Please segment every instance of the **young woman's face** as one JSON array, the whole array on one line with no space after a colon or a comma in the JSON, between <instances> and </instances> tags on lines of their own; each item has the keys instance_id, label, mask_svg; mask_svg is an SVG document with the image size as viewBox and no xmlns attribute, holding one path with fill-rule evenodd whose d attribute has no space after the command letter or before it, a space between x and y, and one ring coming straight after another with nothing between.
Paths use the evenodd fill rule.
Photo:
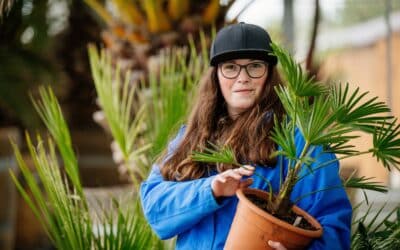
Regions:
<instances>
[{"instance_id":1,"label":"young woman's face","mask_svg":"<svg viewBox=\"0 0 400 250\"><path fill-rule=\"evenodd\" d=\"M234 117L244 111L252 107L264 88L265 81L268 75L268 67L266 63L260 60L244 59L238 59L229 61L218 64L218 79L222 93L227 105L228 112L231 117Z\"/></svg>"}]
</instances>

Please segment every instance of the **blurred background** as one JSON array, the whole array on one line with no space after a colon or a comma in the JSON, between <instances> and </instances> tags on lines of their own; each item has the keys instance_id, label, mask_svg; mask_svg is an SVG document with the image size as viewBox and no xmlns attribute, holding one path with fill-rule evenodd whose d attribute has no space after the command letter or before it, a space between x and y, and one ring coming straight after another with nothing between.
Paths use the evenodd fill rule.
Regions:
<instances>
[{"instance_id":1,"label":"blurred background","mask_svg":"<svg viewBox=\"0 0 400 250\"><path fill-rule=\"evenodd\" d=\"M107 50L112 56L113 63L121 65L122 70L132 70L134 81L148 80L148 73L156 71L160 60L159 53L170 46L187 46L189 37L195 42L201 39L209 46L213 33L225 24L241 21L258 24L268 30L274 41L284 45L306 69L315 74L318 79L329 82L349 82L353 87L360 86L363 91L370 91L369 97L377 96L392 108L392 115L400 118L400 0L219 0L191 1L190 6L187 1L127 0L0 0L0 231L0 239L4 244L4 249L52 249L42 230L36 225L32 214L17 193L8 173L8 167L16 165L8 142L11 136L23 151L26 147L23 142L24 131L42 131L44 128L30 101L30 96L36 97L38 85L50 85L55 91L69 125L74 146L79 158L80 171L84 186L92 189L117 186L129 182L122 177L110 147L112 139L102 127L104 116L96 101L96 96L87 54L87 44L92 43ZM344 174L357 170L357 175L373 177L391 187L390 193L383 198L376 196L377 203L392 200L394 206L399 206L400 174L394 170L389 173L368 156L341 162ZM368 145L370 138L360 138L358 144L361 148ZM354 194L354 199L362 199L360 195Z\"/></svg>"}]
</instances>

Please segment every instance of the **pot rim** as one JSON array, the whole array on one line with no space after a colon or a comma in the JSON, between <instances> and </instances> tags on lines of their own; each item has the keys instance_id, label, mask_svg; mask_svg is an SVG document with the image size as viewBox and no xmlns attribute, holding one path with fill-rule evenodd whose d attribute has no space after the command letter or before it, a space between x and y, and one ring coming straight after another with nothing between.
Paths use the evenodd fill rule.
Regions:
<instances>
[{"instance_id":1,"label":"pot rim","mask_svg":"<svg viewBox=\"0 0 400 250\"><path fill-rule=\"evenodd\" d=\"M288 230L293 231L301 235L308 236L308 237L317 238L321 237L322 233L323 233L323 229L321 225L315 218L305 211L298 206L294 205L292 209L294 213L300 215L316 228L318 230L308 230L297 227L290 224L283 220L277 218L258 207L247 198L244 194L258 194L269 195L269 193L263 190L251 188L246 188L242 189L239 189L235 192L239 200L244 203L253 211L264 218L277 225L280 225Z\"/></svg>"}]
</instances>

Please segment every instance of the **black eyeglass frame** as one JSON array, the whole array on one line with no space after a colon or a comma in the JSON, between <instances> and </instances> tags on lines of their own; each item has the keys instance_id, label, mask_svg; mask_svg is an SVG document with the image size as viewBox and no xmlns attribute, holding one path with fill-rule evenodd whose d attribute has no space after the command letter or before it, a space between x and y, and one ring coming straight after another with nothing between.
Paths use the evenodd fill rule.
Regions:
<instances>
[{"instance_id":1,"label":"black eyeglass frame","mask_svg":"<svg viewBox=\"0 0 400 250\"><path fill-rule=\"evenodd\" d=\"M232 62L225 62L217 64L219 69L220 67L221 73L226 79L233 79L237 78L240 74L243 68L244 68L247 74L250 78L257 79L261 78L265 75L268 70L268 63L263 61L256 61L246 64L239 64ZM264 72L261 76L257 77L255 77L251 76L247 68L247 66L252 64L254 63L260 63L265 65L265 68ZM222 65L226 63L233 64L239 66L240 68L237 74L233 77L229 77L225 76L222 69Z\"/></svg>"}]
</instances>

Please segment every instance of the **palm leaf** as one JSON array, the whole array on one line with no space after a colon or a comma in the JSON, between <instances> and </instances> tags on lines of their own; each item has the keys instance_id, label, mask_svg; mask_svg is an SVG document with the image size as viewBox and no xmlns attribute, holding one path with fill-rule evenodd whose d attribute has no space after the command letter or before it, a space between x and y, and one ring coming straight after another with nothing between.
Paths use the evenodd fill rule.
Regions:
<instances>
[{"instance_id":1,"label":"palm leaf","mask_svg":"<svg viewBox=\"0 0 400 250\"><path fill-rule=\"evenodd\" d=\"M330 143L329 145L325 145L323 148L325 149L322 151L329 153L340 154L345 155L349 155L349 156L357 154L359 152L358 150L354 150L355 147L356 146L347 144L348 142L348 140L345 140L334 143Z\"/></svg>"},{"instance_id":2,"label":"palm leaf","mask_svg":"<svg viewBox=\"0 0 400 250\"><path fill-rule=\"evenodd\" d=\"M315 81L313 76L311 77L304 73L300 65L296 63L290 55L280 47L273 43L271 44L273 51L274 55L278 56L278 61L280 62L289 87L297 97L304 97L317 96L325 92L326 92L326 88L321 84Z\"/></svg>"},{"instance_id":3,"label":"palm leaf","mask_svg":"<svg viewBox=\"0 0 400 250\"><path fill-rule=\"evenodd\" d=\"M277 94L286 112L289 116L294 118L296 114L296 106L298 105L297 102L298 102L295 95L292 93L288 87L281 85L279 85L275 87L275 91Z\"/></svg>"},{"instance_id":4,"label":"palm leaf","mask_svg":"<svg viewBox=\"0 0 400 250\"><path fill-rule=\"evenodd\" d=\"M203 152L196 152L198 151L193 152L192 157L191 155L192 160L199 162L212 163L220 163L229 164L237 166L241 166L237 161L233 151L231 147L227 146L219 146L209 142L211 148L205 148Z\"/></svg>"},{"instance_id":5,"label":"palm leaf","mask_svg":"<svg viewBox=\"0 0 400 250\"><path fill-rule=\"evenodd\" d=\"M95 243L96 249L108 250L131 249L160 249L158 243L159 241L148 224L140 208L140 201L137 196L133 201L130 199L125 202L112 198L112 210L105 208L103 203L101 210L97 216L100 222L96 229L96 238ZM122 204L129 204L123 208Z\"/></svg>"},{"instance_id":6,"label":"palm leaf","mask_svg":"<svg viewBox=\"0 0 400 250\"><path fill-rule=\"evenodd\" d=\"M377 218L382 214L383 210L386 205L386 203L380 207L374 216L371 218L369 217L373 204L370 205L364 216L363 216L352 223L357 225L357 230L353 233L351 243L351 249L387 249L392 250L399 249L400 245L400 209L398 206L392 210L383 218L378 221L377 222ZM398 217L392 222L389 218L396 212ZM366 220L370 220L368 224Z\"/></svg>"},{"instance_id":7,"label":"palm leaf","mask_svg":"<svg viewBox=\"0 0 400 250\"><path fill-rule=\"evenodd\" d=\"M130 77L129 71L125 74L123 83L120 75L120 71L118 67L114 70L111 63L111 58L103 51L98 53L95 47L91 45L89 48L89 55L93 77L100 104L104 111L113 136L116 140L124 156L125 160L129 160L129 154L132 150L132 142L134 138L126 137L130 134L137 135L137 122L132 119L132 104L135 91L135 87L130 87L129 81ZM138 116L137 120L143 119L143 112Z\"/></svg>"},{"instance_id":8,"label":"palm leaf","mask_svg":"<svg viewBox=\"0 0 400 250\"><path fill-rule=\"evenodd\" d=\"M373 133L376 127L393 117L386 114L391 110L384 102L377 101L378 97L372 98L366 101L363 101L368 92L358 93L361 91L357 87L351 94L349 91L349 84L346 83L345 87L333 85L330 89L333 103L332 107L336 112L336 118L339 123L348 125L352 127L369 133Z\"/></svg>"},{"instance_id":9,"label":"palm leaf","mask_svg":"<svg viewBox=\"0 0 400 250\"><path fill-rule=\"evenodd\" d=\"M31 97L32 102L36 110L52 136L56 143L63 159L65 168L68 176L74 185L78 192L81 197L83 194L82 187L80 181L78 167L78 162L72 147L72 143L70 133L66 122L63 116L61 108L51 88L40 87L39 90L40 95L40 99L36 100Z\"/></svg>"},{"instance_id":10,"label":"palm leaf","mask_svg":"<svg viewBox=\"0 0 400 250\"><path fill-rule=\"evenodd\" d=\"M294 127L293 122L288 119L290 118L286 117L280 122L278 120L275 116L274 118L274 126L270 137L274 142L280 146L282 150L277 151L271 156L279 155L283 155L287 157L289 159L296 160L297 158L296 146L294 141L294 137L292 135L291 137Z\"/></svg>"},{"instance_id":11,"label":"palm leaf","mask_svg":"<svg viewBox=\"0 0 400 250\"><path fill-rule=\"evenodd\" d=\"M135 164L135 166L141 166L134 163L141 155L151 148L151 144L145 144L142 145L138 144L138 139L143 130L143 125L147 114L145 105L137 110L133 119L133 104L135 92L135 87L130 84L131 75L128 71L122 81L119 68L114 69L111 63L111 59L104 51L100 52L91 44L88 50L92 73L96 90L100 104L105 114L106 119L110 128L111 133L123 155L124 161L127 165ZM147 169L136 168L135 170L143 179L147 174Z\"/></svg>"},{"instance_id":12,"label":"palm leaf","mask_svg":"<svg viewBox=\"0 0 400 250\"><path fill-rule=\"evenodd\" d=\"M373 144L374 148L372 150L373 154L377 159L378 161L382 161L383 165L389 169L392 164L396 169L400 170L398 166L396 165L400 163L400 139L398 138L400 134L400 125L396 125L397 120L393 120L387 127L383 125L377 129L373 136Z\"/></svg>"},{"instance_id":13,"label":"palm leaf","mask_svg":"<svg viewBox=\"0 0 400 250\"><path fill-rule=\"evenodd\" d=\"M14 151L23 176L27 182L28 188L32 192L33 200L29 197L17 178L11 173L13 179L24 198L44 228L49 237L58 249L91 249L92 239L91 221L88 216L85 200L78 194L75 188L70 189L67 180L60 170L53 142L49 138L48 148L44 148L44 143L39 136L38 141L37 149L34 147L28 134L26 138L29 151L40 180L44 190L43 193L32 172L27 169L26 164L22 158L18 148L14 147Z\"/></svg>"},{"instance_id":14,"label":"palm leaf","mask_svg":"<svg viewBox=\"0 0 400 250\"><path fill-rule=\"evenodd\" d=\"M372 181L371 180L375 178L371 177L366 177L364 176L360 177L356 177L352 175L350 177L345 180L342 181L345 188L354 188L366 190L370 190L379 192L383 193L387 193L388 191L387 187L381 183L380 182Z\"/></svg>"}]
</instances>

